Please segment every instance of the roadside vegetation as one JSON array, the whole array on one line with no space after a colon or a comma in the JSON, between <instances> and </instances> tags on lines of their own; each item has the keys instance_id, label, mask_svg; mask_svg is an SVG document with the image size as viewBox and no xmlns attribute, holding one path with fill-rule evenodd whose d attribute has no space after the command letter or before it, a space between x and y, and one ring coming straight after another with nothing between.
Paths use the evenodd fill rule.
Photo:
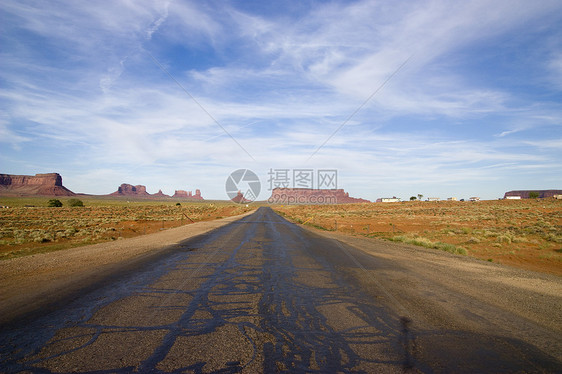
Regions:
<instances>
[{"instance_id":1,"label":"roadside vegetation","mask_svg":"<svg viewBox=\"0 0 562 374\"><path fill-rule=\"evenodd\" d=\"M0 209L0 260L102 242L137 236L195 222L216 219L241 214L255 207L223 202L130 201L111 199L88 199L62 198L58 199L38 198L0 198L0 205L10 207Z\"/></svg>"},{"instance_id":2,"label":"roadside vegetation","mask_svg":"<svg viewBox=\"0 0 562 374\"><path fill-rule=\"evenodd\" d=\"M445 251L455 254L467 255L467 252L465 248L448 243L438 242L433 242L426 238L415 235L400 235L398 236L393 236L390 240L398 242L402 242L407 244L411 244Z\"/></svg>"},{"instance_id":3,"label":"roadside vegetation","mask_svg":"<svg viewBox=\"0 0 562 374\"><path fill-rule=\"evenodd\" d=\"M524 200L501 200L473 202L432 202L411 200L407 202L337 205L306 205L274 206L275 210L294 222L322 229L406 243L475 257L487 261L501 263L528 269L562 275L562 201L553 199L528 199Z\"/></svg>"}]
</instances>

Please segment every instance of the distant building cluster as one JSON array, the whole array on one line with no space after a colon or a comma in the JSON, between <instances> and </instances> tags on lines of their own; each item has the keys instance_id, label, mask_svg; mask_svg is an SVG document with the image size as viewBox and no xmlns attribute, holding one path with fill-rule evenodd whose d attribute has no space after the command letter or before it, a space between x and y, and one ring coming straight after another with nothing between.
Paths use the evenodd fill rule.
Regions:
<instances>
[{"instance_id":1,"label":"distant building cluster","mask_svg":"<svg viewBox=\"0 0 562 374\"><path fill-rule=\"evenodd\" d=\"M379 198L375 201L378 203L387 203L402 202L401 198L399 198L394 196L392 197L387 197ZM428 197L425 201L433 202L437 202L442 200L438 197ZM450 197L446 199L448 200L446 201L459 201L456 197ZM413 197L409 199L411 200L409 201L422 201L422 199L420 198ZM471 201L478 201L481 199L478 197L470 197ZM460 199L460 201L466 201L464 199Z\"/></svg>"},{"instance_id":2,"label":"distant building cluster","mask_svg":"<svg viewBox=\"0 0 562 374\"><path fill-rule=\"evenodd\" d=\"M549 198L562 200L562 190L519 190L515 191L509 191L505 193L503 199L508 200L535 199L542 199ZM400 198L394 196L392 197L386 197L378 198L376 202L388 203L401 202ZM433 202L438 202L442 200L438 197L427 197L424 201ZM418 196L412 196L409 201L422 201L423 195L419 194ZM473 202L481 201L481 198L477 196L473 196L465 200ZM464 202L465 199L457 199L457 197L448 197L445 201L457 201Z\"/></svg>"}]
</instances>

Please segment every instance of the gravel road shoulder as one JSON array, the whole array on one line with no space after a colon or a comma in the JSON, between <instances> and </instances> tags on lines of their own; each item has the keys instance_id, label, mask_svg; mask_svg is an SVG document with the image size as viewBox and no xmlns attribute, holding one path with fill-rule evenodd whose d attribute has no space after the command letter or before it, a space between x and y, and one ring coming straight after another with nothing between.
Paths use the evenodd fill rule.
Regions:
<instances>
[{"instance_id":1,"label":"gravel road shoulder","mask_svg":"<svg viewBox=\"0 0 562 374\"><path fill-rule=\"evenodd\" d=\"M554 275L528 271L483 261L466 256L454 255L446 252L410 245L389 242L382 240L305 228L324 237L328 237L361 250L365 255L356 259L363 267L353 275L377 296L384 289L385 298L389 298L398 313L407 314L417 328L425 331L446 329L452 331L469 331L481 334L494 334L526 341L562 361L562 284L562 278Z\"/></svg>"}]
</instances>

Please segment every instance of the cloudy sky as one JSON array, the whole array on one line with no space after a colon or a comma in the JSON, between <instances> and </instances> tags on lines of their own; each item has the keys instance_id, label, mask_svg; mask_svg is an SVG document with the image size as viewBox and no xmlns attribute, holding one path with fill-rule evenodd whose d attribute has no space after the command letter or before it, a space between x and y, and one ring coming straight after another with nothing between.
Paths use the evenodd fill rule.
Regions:
<instances>
[{"instance_id":1,"label":"cloudy sky","mask_svg":"<svg viewBox=\"0 0 562 374\"><path fill-rule=\"evenodd\" d=\"M272 169L337 169L339 186L354 196L370 199L395 195L404 198L414 195L498 198L507 190L562 188L562 1L340 1L188 1L118 0L102 1L67 1L3 0L0 9L0 172L13 174L60 173L66 186L77 193L110 194L122 183L144 184L150 192L201 189L205 198L226 199L225 182L230 172L244 167L253 170L262 180L262 200L268 197L268 171Z\"/></svg>"}]
</instances>

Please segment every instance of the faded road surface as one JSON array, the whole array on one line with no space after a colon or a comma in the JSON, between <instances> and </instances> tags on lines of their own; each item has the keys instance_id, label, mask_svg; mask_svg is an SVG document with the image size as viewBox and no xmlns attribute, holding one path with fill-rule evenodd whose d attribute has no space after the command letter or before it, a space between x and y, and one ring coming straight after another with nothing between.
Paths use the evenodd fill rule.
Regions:
<instances>
[{"instance_id":1,"label":"faded road surface","mask_svg":"<svg viewBox=\"0 0 562 374\"><path fill-rule=\"evenodd\" d=\"M337 240L310 232L288 222L267 208L260 208L257 212L205 235L182 242L150 262L126 267L77 298L65 300L58 308L0 327L0 372L70 373L75 372L115 373L135 372L194 373L319 372L491 372L561 372L562 341L559 330L473 297L459 294L452 288L434 286L430 279L419 279L398 261L393 261L388 248L377 258ZM560 318L560 295L545 295L553 306L551 322ZM436 299L453 304L458 313L441 313ZM418 288L427 293L428 304L414 290ZM454 257L443 254L443 270ZM385 276L389 271L405 276L392 279ZM415 252L409 262L416 262ZM442 276L437 269L435 278Z\"/></svg>"}]
</instances>

